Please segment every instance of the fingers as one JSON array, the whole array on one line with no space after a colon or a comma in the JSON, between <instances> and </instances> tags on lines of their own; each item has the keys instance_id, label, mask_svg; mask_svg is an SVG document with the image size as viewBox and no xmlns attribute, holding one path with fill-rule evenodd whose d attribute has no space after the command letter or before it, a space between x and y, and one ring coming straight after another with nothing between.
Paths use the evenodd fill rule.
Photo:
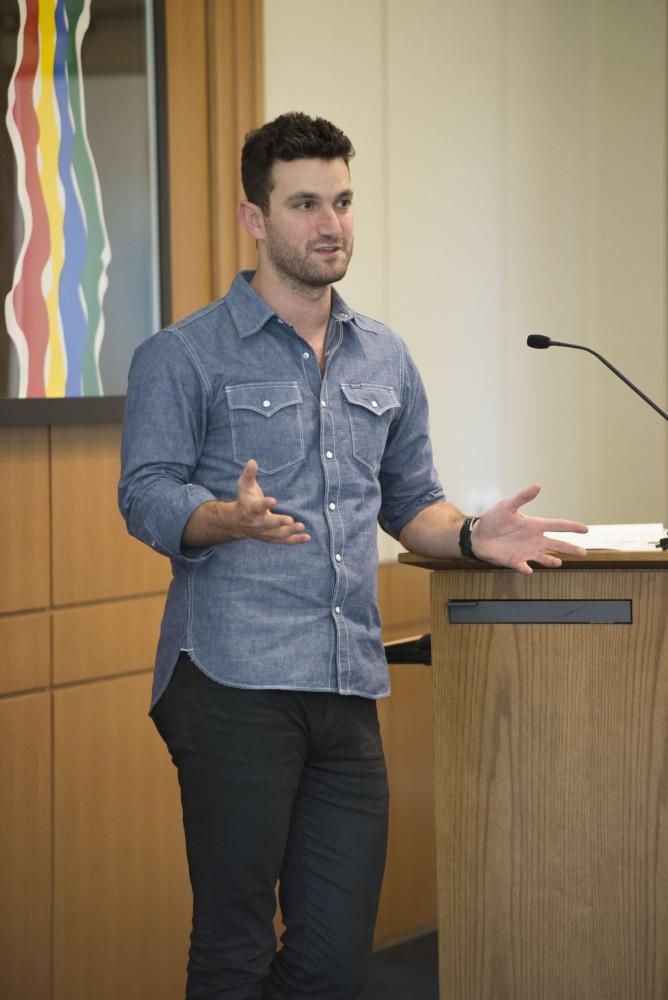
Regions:
<instances>
[{"instance_id":1,"label":"fingers","mask_svg":"<svg viewBox=\"0 0 668 1000\"><path fill-rule=\"evenodd\" d=\"M237 497L247 513L261 515L275 505L276 501L270 497L265 497L261 488L257 481L258 466L256 461L251 459L246 463L237 483Z\"/></svg>"},{"instance_id":2,"label":"fingers","mask_svg":"<svg viewBox=\"0 0 668 1000\"><path fill-rule=\"evenodd\" d=\"M294 520L291 516L271 513L277 502L276 498L265 496L260 485L257 481L258 465L252 458L246 464L238 480L237 493L237 504L241 517L240 523L241 537L250 538L269 543L288 544L298 544L310 541L311 537L305 530L305 525Z\"/></svg>"},{"instance_id":3,"label":"fingers","mask_svg":"<svg viewBox=\"0 0 668 1000\"><path fill-rule=\"evenodd\" d=\"M286 516L276 515L267 520L264 528L265 532L281 540L291 536L305 533L305 526L303 523L295 522L293 518Z\"/></svg>"},{"instance_id":4,"label":"fingers","mask_svg":"<svg viewBox=\"0 0 668 1000\"><path fill-rule=\"evenodd\" d=\"M252 517L247 521L245 535L250 538L269 543L295 544L310 541L311 537L305 530L305 524L296 521L290 515L275 515L265 511L262 516Z\"/></svg>"},{"instance_id":5,"label":"fingers","mask_svg":"<svg viewBox=\"0 0 668 1000\"><path fill-rule=\"evenodd\" d=\"M521 507L535 499L540 492L541 488L540 484L534 483L514 496L506 500L505 504L511 511L515 512Z\"/></svg>"},{"instance_id":6,"label":"fingers","mask_svg":"<svg viewBox=\"0 0 668 1000\"><path fill-rule=\"evenodd\" d=\"M250 514L258 515L260 516L270 512L273 507L275 507L277 502L275 498L262 496L248 501L247 499L244 501L246 508Z\"/></svg>"},{"instance_id":7,"label":"fingers","mask_svg":"<svg viewBox=\"0 0 668 1000\"><path fill-rule=\"evenodd\" d=\"M311 540L311 536L306 533L303 524L293 524L268 530L257 536L259 540L269 543L288 544L300 544Z\"/></svg>"},{"instance_id":8,"label":"fingers","mask_svg":"<svg viewBox=\"0 0 668 1000\"><path fill-rule=\"evenodd\" d=\"M247 462L239 478L239 485L241 485L247 489L253 487L256 483L258 469L258 465L256 461L250 458Z\"/></svg>"},{"instance_id":9,"label":"fingers","mask_svg":"<svg viewBox=\"0 0 668 1000\"><path fill-rule=\"evenodd\" d=\"M531 561L546 568L559 568L562 564L562 560L545 552L540 552L535 555L530 557ZM528 576L533 574L533 569L527 560L511 564L509 568L522 574Z\"/></svg>"},{"instance_id":10,"label":"fingers","mask_svg":"<svg viewBox=\"0 0 668 1000\"><path fill-rule=\"evenodd\" d=\"M273 540L279 543L290 545L295 545L305 543L311 541L311 536L307 534L302 534L298 535L294 535L284 539L279 539Z\"/></svg>"},{"instance_id":11,"label":"fingers","mask_svg":"<svg viewBox=\"0 0 668 1000\"><path fill-rule=\"evenodd\" d=\"M536 563L547 568L558 568L562 566L562 560L556 556L552 555L548 552L541 552L531 559Z\"/></svg>"},{"instance_id":12,"label":"fingers","mask_svg":"<svg viewBox=\"0 0 668 1000\"><path fill-rule=\"evenodd\" d=\"M589 529L587 525L582 523L568 520L548 519L540 519L541 530L545 532L565 532L581 534L588 533Z\"/></svg>"},{"instance_id":13,"label":"fingers","mask_svg":"<svg viewBox=\"0 0 668 1000\"><path fill-rule=\"evenodd\" d=\"M564 555L582 557L586 557L587 551L576 546L569 545L564 543L563 546L550 545L550 551L544 550L540 550L534 554L528 557L532 562L543 567L553 569L560 568L563 564L562 559L553 553L557 551ZM525 575L530 575L533 571L531 567L527 561L517 563L513 564L509 567Z\"/></svg>"},{"instance_id":14,"label":"fingers","mask_svg":"<svg viewBox=\"0 0 668 1000\"><path fill-rule=\"evenodd\" d=\"M532 575L533 571L530 565L525 561L519 563L511 564L508 568L518 572L523 575Z\"/></svg>"},{"instance_id":15,"label":"fingers","mask_svg":"<svg viewBox=\"0 0 668 1000\"><path fill-rule=\"evenodd\" d=\"M583 558L588 554L586 549L582 547L574 545L570 543L550 538L545 540L547 549L554 552L558 552L565 555L573 556Z\"/></svg>"}]
</instances>

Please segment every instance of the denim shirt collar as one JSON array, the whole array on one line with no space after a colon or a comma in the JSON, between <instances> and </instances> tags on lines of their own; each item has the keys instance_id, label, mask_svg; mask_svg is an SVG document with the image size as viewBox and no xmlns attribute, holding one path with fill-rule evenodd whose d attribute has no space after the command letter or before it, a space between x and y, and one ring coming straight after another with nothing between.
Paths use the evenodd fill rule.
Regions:
<instances>
[{"instance_id":1,"label":"denim shirt collar","mask_svg":"<svg viewBox=\"0 0 668 1000\"><path fill-rule=\"evenodd\" d=\"M234 280L226 297L228 306L239 336L243 338L258 332L274 317L280 318L276 312L253 288L250 283L255 273L252 269L239 272ZM332 288L331 316L334 320L346 322L356 319L356 314L345 302L336 290Z\"/></svg>"}]
</instances>

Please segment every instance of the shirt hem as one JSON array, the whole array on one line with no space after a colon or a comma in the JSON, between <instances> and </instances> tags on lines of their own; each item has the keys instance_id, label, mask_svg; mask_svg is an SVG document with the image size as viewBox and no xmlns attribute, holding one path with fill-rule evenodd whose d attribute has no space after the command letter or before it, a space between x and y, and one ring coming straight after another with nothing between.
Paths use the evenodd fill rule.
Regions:
<instances>
[{"instance_id":1,"label":"shirt hem","mask_svg":"<svg viewBox=\"0 0 668 1000\"><path fill-rule=\"evenodd\" d=\"M381 692L374 694L365 691L354 689L342 690L338 688L329 686L315 686L303 684L279 684L275 683L261 684L246 684L217 677L203 666L196 658L191 649L181 649L187 654L198 669L213 681L224 686L245 690L277 690L312 693L329 693L344 696L362 697L372 700L379 700L389 697L391 693L390 684Z\"/></svg>"}]
</instances>

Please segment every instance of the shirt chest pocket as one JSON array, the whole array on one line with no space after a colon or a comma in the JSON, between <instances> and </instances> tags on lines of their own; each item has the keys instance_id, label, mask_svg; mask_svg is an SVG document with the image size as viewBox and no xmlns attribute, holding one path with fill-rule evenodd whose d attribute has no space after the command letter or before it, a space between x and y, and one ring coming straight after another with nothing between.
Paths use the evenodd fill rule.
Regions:
<instances>
[{"instance_id":1,"label":"shirt chest pocket","mask_svg":"<svg viewBox=\"0 0 668 1000\"><path fill-rule=\"evenodd\" d=\"M234 460L241 466L251 459L257 460L260 473L275 473L305 459L304 439L301 410L302 406L302 395L297 383L252 383L225 387L230 414Z\"/></svg>"},{"instance_id":2,"label":"shirt chest pocket","mask_svg":"<svg viewBox=\"0 0 668 1000\"><path fill-rule=\"evenodd\" d=\"M374 472L378 471L385 448L390 425L393 417L400 406L394 387L372 384L341 384L341 389L345 398L352 439L352 450L355 458Z\"/></svg>"}]
</instances>

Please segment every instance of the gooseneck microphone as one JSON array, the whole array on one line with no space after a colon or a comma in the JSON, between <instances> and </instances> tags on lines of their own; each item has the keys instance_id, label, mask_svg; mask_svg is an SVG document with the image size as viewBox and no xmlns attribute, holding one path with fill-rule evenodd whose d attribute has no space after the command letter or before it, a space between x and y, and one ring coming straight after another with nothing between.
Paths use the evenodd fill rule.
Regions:
<instances>
[{"instance_id":1,"label":"gooseneck microphone","mask_svg":"<svg viewBox=\"0 0 668 1000\"><path fill-rule=\"evenodd\" d=\"M593 355L598 359L630 388L666 420L668 421L668 414L657 405L603 356L596 351L584 345L555 341L546 336L534 334L527 337L527 346L537 349L546 349L552 346L565 347L581 350Z\"/></svg>"}]
</instances>

